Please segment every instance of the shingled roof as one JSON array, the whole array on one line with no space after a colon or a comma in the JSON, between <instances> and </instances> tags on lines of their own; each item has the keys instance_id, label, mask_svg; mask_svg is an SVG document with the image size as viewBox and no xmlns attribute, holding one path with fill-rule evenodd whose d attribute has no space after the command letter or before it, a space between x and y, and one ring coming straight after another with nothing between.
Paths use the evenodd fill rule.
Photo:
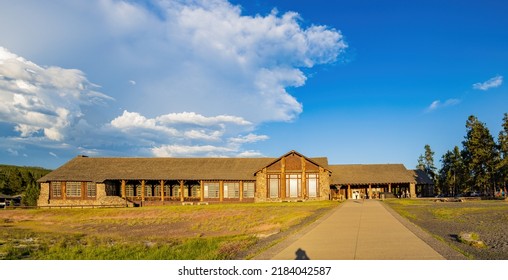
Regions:
<instances>
[{"instance_id":1,"label":"shingled roof","mask_svg":"<svg viewBox=\"0 0 508 280\"><path fill-rule=\"evenodd\" d=\"M402 164L357 164L353 165L329 165L329 169L332 171L331 182L332 185L364 185L371 184L408 183L415 182L414 178Z\"/></svg>"},{"instance_id":2,"label":"shingled roof","mask_svg":"<svg viewBox=\"0 0 508 280\"><path fill-rule=\"evenodd\" d=\"M119 179L134 180L255 180L254 172L274 160L274 158L100 158L76 157L57 169L38 180L39 182L58 181L82 181L103 182L108 179L113 180Z\"/></svg>"},{"instance_id":3,"label":"shingled roof","mask_svg":"<svg viewBox=\"0 0 508 280\"><path fill-rule=\"evenodd\" d=\"M78 156L47 175L39 179L38 182L59 181L80 181L103 182L106 180L119 180L123 179L128 180L255 180L255 172L274 162L278 158L98 158ZM323 167L327 168L327 158L313 158L314 162L325 165Z\"/></svg>"}]
</instances>

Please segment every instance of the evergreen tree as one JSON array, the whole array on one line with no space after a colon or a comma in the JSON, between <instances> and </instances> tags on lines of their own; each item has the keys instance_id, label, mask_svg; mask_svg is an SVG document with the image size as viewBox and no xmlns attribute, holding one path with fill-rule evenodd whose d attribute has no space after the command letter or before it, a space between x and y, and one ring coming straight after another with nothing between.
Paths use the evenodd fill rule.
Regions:
<instances>
[{"instance_id":1,"label":"evergreen tree","mask_svg":"<svg viewBox=\"0 0 508 280\"><path fill-rule=\"evenodd\" d=\"M40 193L40 189L37 184L38 183L32 182L27 187L23 197L22 198L22 204L26 206L37 206L37 201Z\"/></svg>"},{"instance_id":2,"label":"evergreen tree","mask_svg":"<svg viewBox=\"0 0 508 280\"><path fill-rule=\"evenodd\" d=\"M424 157L421 153L418 159L418 163L416 167L416 168L420 170L425 171L425 168Z\"/></svg>"},{"instance_id":3,"label":"evergreen tree","mask_svg":"<svg viewBox=\"0 0 508 280\"><path fill-rule=\"evenodd\" d=\"M462 142L463 146L462 156L464 160L464 164L467 169L469 177L468 183L478 188L484 192L489 192L489 186L495 187L494 186L495 173L498 159L496 145L487 127L474 116L471 115L468 119L466 123L467 134L464 141Z\"/></svg>"},{"instance_id":4,"label":"evergreen tree","mask_svg":"<svg viewBox=\"0 0 508 280\"><path fill-rule=\"evenodd\" d=\"M436 181L436 171L437 169L434 164L434 152L431 150L430 145L426 144L424 148L425 149L425 153L424 160L425 171L434 182Z\"/></svg>"},{"instance_id":5,"label":"evergreen tree","mask_svg":"<svg viewBox=\"0 0 508 280\"><path fill-rule=\"evenodd\" d=\"M444 188L445 193L455 195L463 193L468 191L467 187L465 183L467 181L466 176L465 168L459 147L455 146L453 151L447 151L443 156L441 160L443 165L439 171L439 181L440 185Z\"/></svg>"},{"instance_id":6,"label":"evergreen tree","mask_svg":"<svg viewBox=\"0 0 508 280\"><path fill-rule=\"evenodd\" d=\"M500 132L498 138L498 145L500 157L499 163L497 167L498 173L500 178L500 182L504 189L505 196L508 196L507 192L508 178L508 113L505 113L504 115L502 127L504 128Z\"/></svg>"}]
</instances>

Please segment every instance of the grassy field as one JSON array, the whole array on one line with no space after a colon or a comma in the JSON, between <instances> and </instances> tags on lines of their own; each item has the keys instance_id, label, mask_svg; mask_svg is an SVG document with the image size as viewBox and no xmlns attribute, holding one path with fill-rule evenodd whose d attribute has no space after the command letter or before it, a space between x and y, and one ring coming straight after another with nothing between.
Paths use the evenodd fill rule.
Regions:
<instances>
[{"instance_id":1,"label":"grassy field","mask_svg":"<svg viewBox=\"0 0 508 280\"><path fill-rule=\"evenodd\" d=\"M444 242L467 257L473 259L508 259L508 202L501 200L479 200L460 202L435 202L431 200L409 199L392 199L385 202L401 215L431 234L437 239ZM464 233L472 236L485 244L484 246L473 246L460 238Z\"/></svg>"},{"instance_id":2,"label":"grassy field","mask_svg":"<svg viewBox=\"0 0 508 280\"><path fill-rule=\"evenodd\" d=\"M322 202L238 204L220 204L196 206L170 206L135 208L73 209L30 209L0 210L0 259L179 259L192 260L247 258L258 250L265 239L272 237L270 242L277 242L277 235L315 219L338 204L335 202L326 201Z\"/></svg>"}]
</instances>

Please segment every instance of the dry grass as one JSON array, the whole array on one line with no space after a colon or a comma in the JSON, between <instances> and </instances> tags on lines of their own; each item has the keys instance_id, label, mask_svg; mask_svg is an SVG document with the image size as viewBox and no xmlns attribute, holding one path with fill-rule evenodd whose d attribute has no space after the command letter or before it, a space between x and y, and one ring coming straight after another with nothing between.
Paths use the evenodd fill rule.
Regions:
<instances>
[{"instance_id":1,"label":"dry grass","mask_svg":"<svg viewBox=\"0 0 508 280\"><path fill-rule=\"evenodd\" d=\"M14 210L0 211L0 228L3 232L0 238L0 258L29 258L41 258L40 251L52 252L49 258L73 259L77 253L92 259L129 258L195 259L193 258L212 259L233 258L239 253L257 242L257 236L285 231L321 210L331 208L337 204L326 200L325 202L287 203L233 204L223 204L192 206L168 206L137 208L106 209L52 209ZM192 254L186 253L190 243L198 246L203 252ZM143 255L143 251L153 251L153 254ZM99 249L91 251L91 243L94 247ZM14 251L21 248L22 252L12 253ZM108 247L110 252L117 252L113 255L108 253ZM48 242L52 238L58 242ZM166 252L161 255L155 252Z\"/></svg>"}]
</instances>

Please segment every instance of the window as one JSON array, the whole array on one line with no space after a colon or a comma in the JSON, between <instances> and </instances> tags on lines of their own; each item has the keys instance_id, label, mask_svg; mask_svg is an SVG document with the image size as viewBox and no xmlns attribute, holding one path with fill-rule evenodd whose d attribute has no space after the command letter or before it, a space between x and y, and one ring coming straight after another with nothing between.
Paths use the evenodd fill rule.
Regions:
<instances>
[{"instance_id":1,"label":"window","mask_svg":"<svg viewBox=\"0 0 508 280\"><path fill-rule=\"evenodd\" d=\"M135 196L135 187L136 186L128 184L130 185L126 185L125 189L126 191L126 195L127 197L131 197Z\"/></svg>"},{"instance_id":2,"label":"window","mask_svg":"<svg viewBox=\"0 0 508 280\"><path fill-rule=\"evenodd\" d=\"M176 185L176 184L172 186L172 197L180 197L180 185Z\"/></svg>"},{"instance_id":3,"label":"window","mask_svg":"<svg viewBox=\"0 0 508 280\"><path fill-rule=\"evenodd\" d=\"M137 184L135 186L135 192L136 196L142 196L142 190L141 185Z\"/></svg>"},{"instance_id":4,"label":"window","mask_svg":"<svg viewBox=\"0 0 508 280\"><path fill-rule=\"evenodd\" d=\"M246 198L254 198L255 194L255 183L253 182L244 182L243 185L243 197Z\"/></svg>"},{"instance_id":5,"label":"window","mask_svg":"<svg viewBox=\"0 0 508 280\"><path fill-rule=\"evenodd\" d=\"M120 186L114 182L108 181L105 183L105 188L106 196L119 196L121 193ZM94 194L93 197L97 196L96 195L96 191L95 184L94 185L94 191L93 189ZM88 184L92 182L87 182L87 196L89 192L89 188Z\"/></svg>"},{"instance_id":6,"label":"window","mask_svg":"<svg viewBox=\"0 0 508 280\"><path fill-rule=\"evenodd\" d=\"M161 189L160 185L155 185L154 192L154 196L161 196Z\"/></svg>"},{"instance_id":7,"label":"window","mask_svg":"<svg viewBox=\"0 0 508 280\"><path fill-rule=\"evenodd\" d=\"M287 174L286 177L286 197L293 197L291 198L299 197L301 193L301 174Z\"/></svg>"},{"instance_id":8,"label":"window","mask_svg":"<svg viewBox=\"0 0 508 280\"><path fill-rule=\"evenodd\" d=\"M207 198L219 198L219 183L217 182L205 182L204 187L204 197Z\"/></svg>"},{"instance_id":9,"label":"window","mask_svg":"<svg viewBox=\"0 0 508 280\"><path fill-rule=\"evenodd\" d=\"M279 196L279 195L280 175L268 175L268 179L269 197L272 198L278 198Z\"/></svg>"},{"instance_id":10,"label":"window","mask_svg":"<svg viewBox=\"0 0 508 280\"><path fill-rule=\"evenodd\" d=\"M227 198L239 198L239 182L224 182L224 197Z\"/></svg>"},{"instance_id":11,"label":"window","mask_svg":"<svg viewBox=\"0 0 508 280\"><path fill-rule=\"evenodd\" d=\"M86 183L87 197L96 197L96 184L92 182L88 182ZM114 190L114 186L108 185L106 186L113 187Z\"/></svg>"},{"instance_id":12,"label":"window","mask_svg":"<svg viewBox=\"0 0 508 280\"><path fill-rule=\"evenodd\" d=\"M62 196L61 189L61 182L52 181L51 183L50 181L51 193L52 197L60 197Z\"/></svg>"},{"instance_id":13,"label":"window","mask_svg":"<svg viewBox=\"0 0 508 280\"><path fill-rule=\"evenodd\" d=\"M149 185L145 184L145 196L147 197L151 197L152 195L152 185Z\"/></svg>"},{"instance_id":14,"label":"window","mask_svg":"<svg viewBox=\"0 0 508 280\"><path fill-rule=\"evenodd\" d=\"M81 197L81 187L82 183L80 182L68 181L70 182L66 182L66 196L69 197Z\"/></svg>"},{"instance_id":15,"label":"window","mask_svg":"<svg viewBox=\"0 0 508 280\"><path fill-rule=\"evenodd\" d=\"M201 186L199 185L193 185L191 188L191 196L194 197L200 197L201 193Z\"/></svg>"},{"instance_id":16,"label":"window","mask_svg":"<svg viewBox=\"0 0 508 280\"><path fill-rule=\"evenodd\" d=\"M319 187L318 178L318 174L314 173L308 173L306 176L307 180L308 196L311 197L317 197L318 195L318 185Z\"/></svg>"}]
</instances>

